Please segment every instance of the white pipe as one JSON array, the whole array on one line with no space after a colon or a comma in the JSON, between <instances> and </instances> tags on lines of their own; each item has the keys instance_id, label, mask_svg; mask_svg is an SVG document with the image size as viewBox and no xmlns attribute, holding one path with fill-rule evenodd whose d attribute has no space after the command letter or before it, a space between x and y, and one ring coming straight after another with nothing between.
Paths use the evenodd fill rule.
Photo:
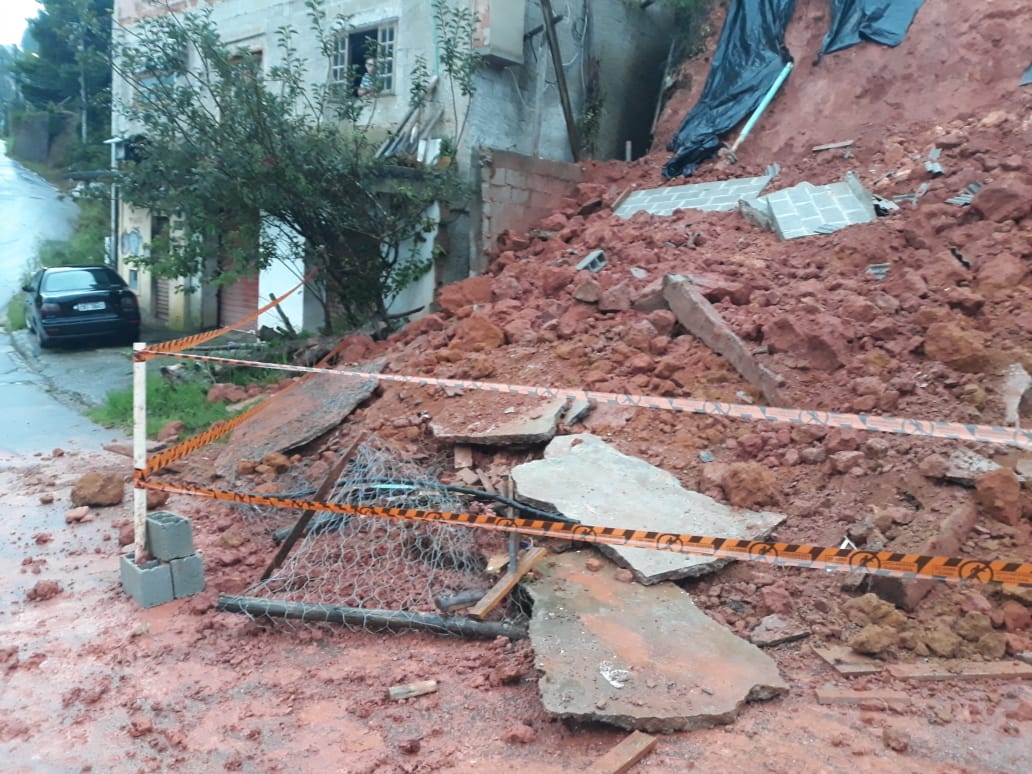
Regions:
<instances>
[{"instance_id":1,"label":"white pipe","mask_svg":"<svg viewBox=\"0 0 1032 774\"><path fill-rule=\"evenodd\" d=\"M146 466L146 361L137 357L138 351L146 347L146 343L136 342L133 346L134 355L133 366L133 455L134 467L137 474L142 473ZM134 535L134 560L139 562L145 551L146 533L147 491L142 488L134 488L133 507Z\"/></svg>"}]
</instances>

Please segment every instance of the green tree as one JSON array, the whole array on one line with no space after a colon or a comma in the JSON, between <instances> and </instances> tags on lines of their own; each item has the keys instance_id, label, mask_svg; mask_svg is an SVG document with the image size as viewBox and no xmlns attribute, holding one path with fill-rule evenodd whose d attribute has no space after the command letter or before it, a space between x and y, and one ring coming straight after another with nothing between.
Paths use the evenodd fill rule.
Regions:
<instances>
[{"instance_id":1,"label":"green tree","mask_svg":"<svg viewBox=\"0 0 1032 774\"><path fill-rule=\"evenodd\" d=\"M433 225L423 215L431 202L451 199L460 192L456 179L446 172L397 167L396 163L378 156L363 117L371 113L370 98L358 98L349 90L312 82L310 72L327 72L337 33L349 29L346 17L328 21L321 0L307 0L310 20L326 61L317 69L298 50L295 30L287 26L277 31L278 64L267 68L249 51L229 49L221 40L210 7L183 14L170 13L144 21L124 31L128 42L116 52L116 72L133 86L133 100L116 107L141 130L120 175L120 190L127 203L173 216L175 238L135 262L167 278L199 276L210 282L227 282L267 266L278 254L259 238L260 219L284 228L296 253L319 270L313 289L323 305L329 331L337 321L351 327L385 315L391 296L431 268L431 260L420 260L401 247L409 239L419 240ZM231 264L236 274L223 272Z\"/></svg>"},{"instance_id":2,"label":"green tree","mask_svg":"<svg viewBox=\"0 0 1032 774\"><path fill-rule=\"evenodd\" d=\"M28 105L40 110L59 108L76 112L80 117L80 138L83 144L99 135L107 136L110 119L110 89L111 77L110 54L112 0L43 0L41 13L29 23L28 31L35 43L35 50L21 53L15 65L16 76L23 97Z\"/></svg>"}]
</instances>

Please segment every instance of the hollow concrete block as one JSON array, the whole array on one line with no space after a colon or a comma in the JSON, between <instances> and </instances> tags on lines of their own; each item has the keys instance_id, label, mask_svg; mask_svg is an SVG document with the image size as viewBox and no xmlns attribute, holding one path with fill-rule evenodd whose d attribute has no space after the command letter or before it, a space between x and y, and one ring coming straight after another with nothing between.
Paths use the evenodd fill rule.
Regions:
<instances>
[{"instance_id":1,"label":"hollow concrete block","mask_svg":"<svg viewBox=\"0 0 1032 774\"><path fill-rule=\"evenodd\" d=\"M147 608L163 604L173 599L172 573L169 564L155 560L148 561L139 566L129 555L122 555L121 560L121 576L123 591L142 607Z\"/></svg>"},{"instance_id":2,"label":"hollow concrete block","mask_svg":"<svg viewBox=\"0 0 1032 774\"><path fill-rule=\"evenodd\" d=\"M169 564L171 571L172 584L174 597L178 599L196 594L204 590L205 586L203 563L201 556L195 553L189 556L172 560Z\"/></svg>"},{"instance_id":3,"label":"hollow concrete block","mask_svg":"<svg viewBox=\"0 0 1032 774\"><path fill-rule=\"evenodd\" d=\"M189 556L194 553L191 524L187 518L169 511L157 511L146 515L146 547L151 556L162 561L169 561Z\"/></svg>"}]
</instances>

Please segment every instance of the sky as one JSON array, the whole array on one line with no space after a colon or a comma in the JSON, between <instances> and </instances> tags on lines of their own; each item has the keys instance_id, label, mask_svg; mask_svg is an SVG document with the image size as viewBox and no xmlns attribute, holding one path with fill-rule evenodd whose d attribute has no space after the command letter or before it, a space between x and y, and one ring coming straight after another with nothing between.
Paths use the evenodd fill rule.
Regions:
<instances>
[{"instance_id":1,"label":"sky","mask_svg":"<svg viewBox=\"0 0 1032 774\"><path fill-rule=\"evenodd\" d=\"M36 0L0 0L0 45L6 46L14 44L20 46L23 34L27 26L26 19L36 17L41 8Z\"/></svg>"}]
</instances>

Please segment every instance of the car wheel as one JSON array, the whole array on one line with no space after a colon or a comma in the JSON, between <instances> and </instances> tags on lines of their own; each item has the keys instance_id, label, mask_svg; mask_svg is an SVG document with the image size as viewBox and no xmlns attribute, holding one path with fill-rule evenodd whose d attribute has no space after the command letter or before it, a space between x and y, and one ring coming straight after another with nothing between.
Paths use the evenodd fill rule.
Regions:
<instances>
[{"instance_id":1,"label":"car wheel","mask_svg":"<svg viewBox=\"0 0 1032 774\"><path fill-rule=\"evenodd\" d=\"M54 343L53 338L47 335L41 331L37 330L36 332L40 348L43 349L48 349L52 347Z\"/></svg>"}]
</instances>

